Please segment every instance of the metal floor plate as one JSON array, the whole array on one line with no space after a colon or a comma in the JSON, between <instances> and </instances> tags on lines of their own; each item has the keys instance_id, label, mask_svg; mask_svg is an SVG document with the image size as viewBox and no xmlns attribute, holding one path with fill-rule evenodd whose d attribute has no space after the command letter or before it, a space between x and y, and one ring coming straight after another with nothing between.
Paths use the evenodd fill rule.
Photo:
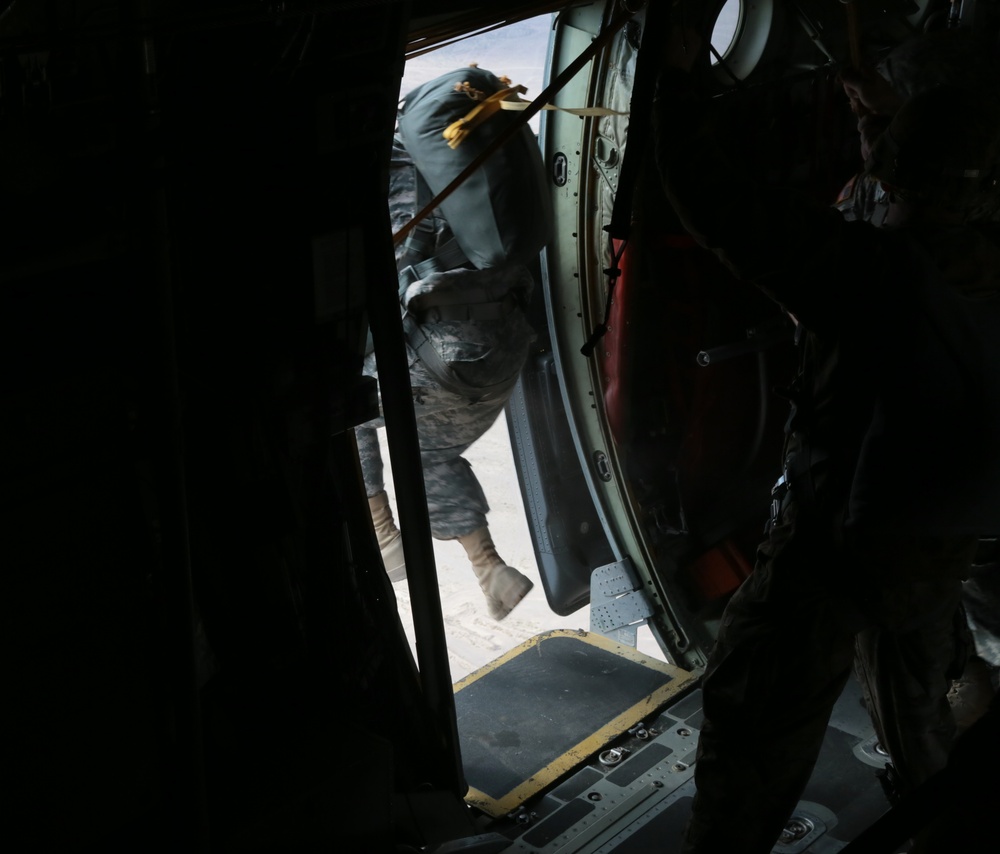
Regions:
<instances>
[{"instance_id":1,"label":"metal floor plate","mask_svg":"<svg viewBox=\"0 0 1000 854\"><path fill-rule=\"evenodd\" d=\"M697 676L591 632L560 630L540 634L455 684L455 698L462 760L469 788L465 801L496 818L507 814L578 766L633 726L652 716L692 685Z\"/></svg>"},{"instance_id":2,"label":"metal floor plate","mask_svg":"<svg viewBox=\"0 0 1000 854\"><path fill-rule=\"evenodd\" d=\"M511 814L490 821L486 829L500 838L494 850L509 854L648 854L653 851L671 854L679 849L694 793L693 776L697 741L702 721L701 692L696 689L645 719L641 729L635 727L589 757L589 761L550 789L524 803ZM889 807L875 774L886 762L876 749L870 723L860 703L860 690L852 679L835 709L817 766L788 827L785 841L774 846L773 854L831 854L837 852Z\"/></svg>"}]
</instances>

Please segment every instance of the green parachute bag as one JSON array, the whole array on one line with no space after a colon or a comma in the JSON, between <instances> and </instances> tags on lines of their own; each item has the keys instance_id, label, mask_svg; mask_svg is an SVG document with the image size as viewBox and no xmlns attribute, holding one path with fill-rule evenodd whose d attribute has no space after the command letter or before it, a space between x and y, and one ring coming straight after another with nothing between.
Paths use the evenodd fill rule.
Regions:
<instances>
[{"instance_id":1,"label":"green parachute bag","mask_svg":"<svg viewBox=\"0 0 1000 854\"><path fill-rule=\"evenodd\" d=\"M464 255L478 270L509 264L530 264L553 236L552 204L547 192L543 159L533 132L525 125L502 145L441 202L439 210L449 224ZM517 88L512 88L489 71L471 65L445 74L420 86L406 95L398 115L398 129L402 142L431 192L436 196L453 182L512 123L518 121L519 112L494 108L506 90L516 97Z\"/></svg>"}]
</instances>

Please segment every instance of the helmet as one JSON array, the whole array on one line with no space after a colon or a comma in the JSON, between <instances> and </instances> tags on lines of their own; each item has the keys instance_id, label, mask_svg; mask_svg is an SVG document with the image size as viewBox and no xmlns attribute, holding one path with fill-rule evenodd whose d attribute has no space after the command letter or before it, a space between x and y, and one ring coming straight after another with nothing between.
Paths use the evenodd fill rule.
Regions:
<instances>
[{"instance_id":1,"label":"helmet","mask_svg":"<svg viewBox=\"0 0 1000 854\"><path fill-rule=\"evenodd\" d=\"M931 206L952 212L968 220L988 216L1000 200L1000 108L995 102L985 102L965 89L952 86L942 86L916 94L906 101L880 136L872 143L865 170L897 196L914 205Z\"/></svg>"}]
</instances>

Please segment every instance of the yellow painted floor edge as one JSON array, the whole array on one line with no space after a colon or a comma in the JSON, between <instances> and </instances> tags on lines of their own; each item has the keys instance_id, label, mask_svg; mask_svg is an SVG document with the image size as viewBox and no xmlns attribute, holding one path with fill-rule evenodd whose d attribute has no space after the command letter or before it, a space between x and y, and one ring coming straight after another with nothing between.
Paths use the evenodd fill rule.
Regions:
<instances>
[{"instance_id":1,"label":"yellow painted floor edge","mask_svg":"<svg viewBox=\"0 0 1000 854\"><path fill-rule=\"evenodd\" d=\"M492 817L500 817L509 813L591 756L651 713L657 713L676 695L697 678L697 674L685 670L640 652L632 647L620 644L598 634L577 630L552 630L529 639L494 661L467 676L454 685L456 692L469 685L547 639L553 637L576 637L670 676L671 680L572 747L556 760L543 767L526 781L497 800L470 785L464 800Z\"/></svg>"}]
</instances>

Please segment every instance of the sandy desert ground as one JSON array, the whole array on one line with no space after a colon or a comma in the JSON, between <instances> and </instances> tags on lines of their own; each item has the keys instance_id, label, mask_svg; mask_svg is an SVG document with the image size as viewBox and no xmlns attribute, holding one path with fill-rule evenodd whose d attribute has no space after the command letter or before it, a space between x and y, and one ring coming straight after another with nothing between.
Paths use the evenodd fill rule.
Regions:
<instances>
[{"instance_id":1,"label":"sandy desert ground","mask_svg":"<svg viewBox=\"0 0 1000 854\"><path fill-rule=\"evenodd\" d=\"M555 629L590 630L588 610L584 608L566 617L555 614L549 607L541 584L525 517L505 418L501 415L491 429L469 449L466 455L482 485L491 506L488 522L499 553L507 563L517 567L535 582L535 587L509 616L498 623L489 616L484 599L461 545L454 541L433 541L452 680L455 682L538 634ZM400 618L412 646L414 637L409 594L406 582L394 584ZM638 648L643 652L663 658L648 629L640 627ZM395 506L395 496L388 465L386 465L387 491ZM384 460L389 460L384 431L380 431Z\"/></svg>"}]
</instances>

